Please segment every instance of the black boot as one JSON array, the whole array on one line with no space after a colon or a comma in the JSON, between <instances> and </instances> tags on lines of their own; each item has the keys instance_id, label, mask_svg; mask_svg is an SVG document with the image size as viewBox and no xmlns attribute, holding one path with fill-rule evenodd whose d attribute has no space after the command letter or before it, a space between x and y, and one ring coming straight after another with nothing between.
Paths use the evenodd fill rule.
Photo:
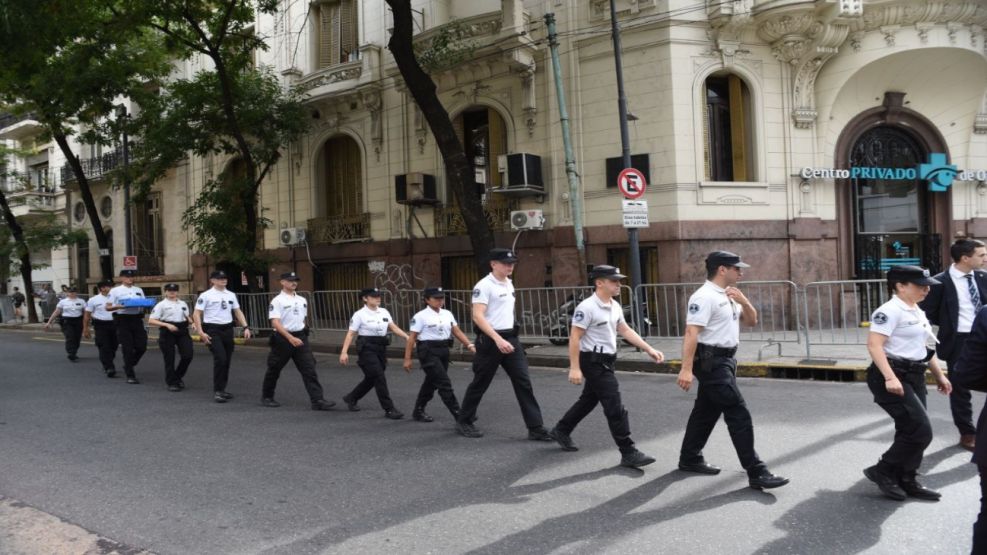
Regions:
<instances>
[{"instance_id":1,"label":"black boot","mask_svg":"<svg viewBox=\"0 0 987 555\"><path fill-rule=\"evenodd\" d=\"M412 417L415 421L427 423L434 421L434 418L429 415L425 412L424 407L415 407L412 414Z\"/></svg>"},{"instance_id":2,"label":"black boot","mask_svg":"<svg viewBox=\"0 0 987 555\"><path fill-rule=\"evenodd\" d=\"M878 464L868 468L863 471L865 476L870 480L875 483L886 497L899 501L906 500L906 492L899 486L897 474L894 468L880 461Z\"/></svg>"},{"instance_id":3,"label":"black boot","mask_svg":"<svg viewBox=\"0 0 987 555\"><path fill-rule=\"evenodd\" d=\"M898 483L903 491L909 496L928 501L939 501L941 497L940 493L923 486L917 481L915 471L903 472Z\"/></svg>"}]
</instances>

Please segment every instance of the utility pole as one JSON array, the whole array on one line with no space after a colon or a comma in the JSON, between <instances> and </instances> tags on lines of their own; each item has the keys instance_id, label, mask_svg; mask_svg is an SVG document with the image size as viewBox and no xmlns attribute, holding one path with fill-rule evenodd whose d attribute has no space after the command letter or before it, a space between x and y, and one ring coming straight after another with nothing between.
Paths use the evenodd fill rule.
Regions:
<instances>
[{"instance_id":1,"label":"utility pole","mask_svg":"<svg viewBox=\"0 0 987 555\"><path fill-rule=\"evenodd\" d=\"M122 161L124 173L124 181L123 185L124 193L124 216L125 238L125 256L133 256L133 246L130 193L129 160L129 139L125 123L122 132ZM121 121L129 116L125 105L117 105L117 116Z\"/></svg>"},{"instance_id":2,"label":"utility pole","mask_svg":"<svg viewBox=\"0 0 987 555\"><path fill-rule=\"evenodd\" d=\"M548 13L544 16L547 26L550 51L553 66L555 86L558 100L563 139L565 159L565 168L569 185L569 194L578 260L580 278L585 277L586 265L582 211L582 197L580 177L577 172L573 151L569 121L560 64L554 13Z\"/></svg>"},{"instance_id":3,"label":"utility pole","mask_svg":"<svg viewBox=\"0 0 987 555\"><path fill-rule=\"evenodd\" d=\"M618 94L618 103L622 151L623 169L632 168L629 140L627 109L627 103L623 80L620 31L616 15L615 0L610 0L610 12ZM631 266L632 304L633 323L640 328L642 323L640 305L636 297L642 281L639 240L637 228L628 228L628 258Z\"/></svg>"}]
</instances>

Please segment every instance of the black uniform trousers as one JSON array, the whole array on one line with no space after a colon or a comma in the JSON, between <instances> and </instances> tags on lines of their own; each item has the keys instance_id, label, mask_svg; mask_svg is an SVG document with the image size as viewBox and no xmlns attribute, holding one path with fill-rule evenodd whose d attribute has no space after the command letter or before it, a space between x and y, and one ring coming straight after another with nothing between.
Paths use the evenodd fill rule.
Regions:
<instances>
[{"instance_id":1,"label":"black uniform trousers","mask_svg":"<svg viewBox=\"0 0 987 555\"><path fill-rule=\"evenodd\" d=\"M112 320L99 320L93 319L91 322L93 326L94 334L94 341L99 353L99 358L105 372L115 370L114 358L118 347L118 343L115 324Z\"/></svg>"},{"instance_id":2,"label":"black uniform trousers","mask_svg":"<svg viewBox=\"0 0 987 555\"><path fill-rule=\"evenodd\" d=\"M513 330L497 331L500 335L514 346L514 352L507 354L503 353L498 349L494 340L483 334L479 334L475 342L476 352L472 366L474 377L465 392L458 421L462 423L470 423L474 422L479 403L490 384L499 366L502 366L510 379L526 426L531 429L543 426L542 414L534 394L528 371L527 360L521 343Z\"/></svg>"},{"instance_id":3,"label":"black uniform trousers","mask_svg":"<svg viewBox=\"0 0 987 555\"><path fill-rule=\"evenodd\" d=\"M267 370L263 380L262 393L262 398L274 398L276 386L282 370L289 361L293 361L302 378L306 390L312 403L324 399L322 386L319 382L315 369L316 362L308 341L308 330L296 332L288 332L302 341L302 345L295 347L286 339L276 332L270 337L269 344L271 349L267 362Z\"/></svg>"},{"instance_id":4,"label":"black uniform trousers","mask_svg":"<svg viewBox=\"0 0 987 555\"><path fill-rule=\"evenodd\" d=\"M987 553L987 465L978 464L978 470L980 479L981 497L980 511L973 528L973 544L971 553L976 554Z\"/></svg>"},{"instance_id":5,"label":"black uniform trousers","mask_svg":"<svg viewBox=\"0 0 987 555\"><path fill-rule=\"evenodd\" d=\"M702 451L722 413L739 460L743 468L749 471L763 465L754 447L754 437L753 422L745 401L736 382L736 359L732 356L712 355L703 357L697 356L694 360L694 374L699 383L696 400L687 424L680 454L680 463L691 464L703 462Z\"/></svg>"},{"instance_id":6,"label":"black uniform trousers","mask_svg":"<svg viewBox=\"0 0 987 555\"><path fill-rule=\"evenodd\" d=\"M213 370L214 392L224 392L227 386L231 360L234 349L234 325L230 324L203 324L203 330L210 338L209 349L213 357Z\"/></svg>"},{"instance_id":7,"label":"black uniform trousers","mask_svg":"<svg viewBox=\"0 0 987 555\"><path fill-rule=\"evenodd\" d=\"M148 336L144 327L143 314L114 314L114 321L116 328L116 333L121 349L124 361L124 368L127 378L136 378L134 369L147 349Z\"/></svg>"},{"instance_id":8,"label":"black uniform trousers","mask_svg":"<svg viewBox=\"0 0 987 555\"><path fill-rule=\"evenodd\" d=\"M954 385L949 398L951 411L954 423L960 433L964 435L976 435L976 429L973 422L972 396L969 389ZM966 333L955 333L953 352L947 361L950 372L957 367L963 344L970 334Z\"/></svg>"},{"instance_id":9,"label":"black uniform trousers","mask_svg":"<svg viewBox=\"0 0 987 555\"><path fill-rule=\"evenodd\" d=\"M415 409L424 409L437 391L441 399L455 419L459 416L460 407L448 375L448 369L450 362L448 341L419 341L417 345L417 353L425 378L421 386L415 405Z\"/></svg>"},{"instance_id":10,"label":"black uniform trousers","mask_svg":"<svg viewBox=\"0 0 987 555\"><path fill-rule=\"evenodd\" d=\"M73 357L76 356L80 345L82 333L82 317L69 317L61 316L60 322L61 330L65 338L65 348L68 355Z\"/></svg>"},{"instance_id":11,"label":"black uniform trousers","mask_svg":"<svg viewBox=\"0 0 987 555\"><path fill-rule=\"evenodd\" d=\"M165 371L165 381L167 385L172 386L178 385L186 373L188 368L192 361L194 352L192 340L189 334L187 322L176 323L168 322L177 327L177 332L172 332L165 328L160 328L158 342L159 347L163 355ZM175 350L177 346L180 358L177 370L175 366Z\"/></svg>"},{"instance_id":12,"label":"black uniform trousers","mask_svg":"<svg viewBox=\"0 0 987 555\"><path fill-rule=\"evenodd\" d=\"M888 359L902 384L904 391L903 397L889 393L886 388L884 376L873 363L867 369L867 383L874 397L874 402L881 406L895 421L895 434L893 444L881 457L881 461L893 467L904 476L914 475L921 463L924 451L932 441L933 433L926 409L927 388L925 381L925 364L915 362L912 370L903 371L898 367L898 363Z\"/></svg>"},{"instance_id":13,"label":"black uniform trousers","mask_svg":"<svg viewBox=\"0 0 987 555\"><path fill-rule=\"evenodd\" d=\"M558 422L555 429L567 435L571 434L580 421L593 411L598 404L602 405L612 437L622 453L633 452L635 443L631 440L628 413L622 404L619 385L614 372L615 355L587 352L580 352L579 361L584 380L584 388L579 398Z\"/></svg>"},{"instance_id":14,"label":"black uniform trousers","mask_svg":"<svg viewBox=\"0 0 987 555\"><path fill-rule=\"evenodd\" d=\"M392 410L396 407L390 397L385 375L386 363L386 351L387 341L385 337L379 337L359 336L358 341L358 365L364 373L364 379L344 398L354 403L363 398L371 389L375 390L381 406L386 412Z\"/></svg>"}]
</instances>

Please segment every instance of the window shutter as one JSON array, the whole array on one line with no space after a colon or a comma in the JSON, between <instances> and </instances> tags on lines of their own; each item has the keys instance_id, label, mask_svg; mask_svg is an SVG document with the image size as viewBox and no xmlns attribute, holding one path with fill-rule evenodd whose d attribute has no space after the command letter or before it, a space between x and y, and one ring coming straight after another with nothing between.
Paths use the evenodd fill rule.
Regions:
<instances>
[{"instance_id":1,"label":"window shutter","mask_svg":"<svg viewBox=\"0 0 987 555\"><path fill-rule=\"evenodd\" d=\"M488 177L488 181L491 186L496 188L502 186L501 176L498 165L498 156L506 153L506 135L504 122L498 112L490 108L487 109L488 131L489 135L487 143L489 152L488 153L489 160L487 166L490 173Z\"/></svg>"},{"instance_id":2,"label":"window shutter","mask_svg":"<svg viewBox=\"0 0 987 555\"><path fill-rule=\"evenodd\" d=\"M330 65L334 65L340 63L340 7L339 2L329 6L330 14Z\"/></svg>"},{"instance_id":3,"label":"window shutter","mask_svg":"<svg viewBox=\"0 0 987 555\"><path fill-rule=\"evenodd\" d=\"M729 113L731 134L733 177L734 181L747 181L748 177L747 167L746 142L746 116L742 82L738 76L732 74L728 76L729 98Z\"/></svg>"},{"instance_id":4,"label":"window shutter","mask_svg":"<svg viewBox=\"0 0 987 555\"><path fill-rule=\"evenodd\" d=\"M350 55L357 51L358 45L357 7L354 0L342 0L339 5L340 17L339 35L340 39L339 44L339 63L344 63L350 60Z\"/></svg>"},{"instance_id":5,"label":"window shutter","mask_svg":"<svg viewBox=\"0 0 987 555\"><path fill-rule=\"evenodd\" d=\"M331 55L332 51L331 43L333 35L332 28L332 5L323 4L318 6L319 16L319 39L318 64L319 68L327 67L333 64Z\"/></svg>"}]
</instances>

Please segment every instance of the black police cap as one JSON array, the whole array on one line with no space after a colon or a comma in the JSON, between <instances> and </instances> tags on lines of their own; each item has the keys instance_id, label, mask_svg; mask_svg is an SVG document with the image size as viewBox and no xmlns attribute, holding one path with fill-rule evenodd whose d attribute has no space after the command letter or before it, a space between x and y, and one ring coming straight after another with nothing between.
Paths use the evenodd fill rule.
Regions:
<instances>
[{"instance_id":1,"label":"black police cap","mask_svg":"<svg viewBox=\"0 0 987 555\"><path fill-rule=\"evenodd\" d=\"M115 283L111 280L101 280L97 285L98 288L109 287L113 287Z\"/></svg>"},{"instance_id":2,"label":"black police cap","mask_svg":"<svg viewBox=\"0 0 987 555\"><path fill-rule=\"evenodd\" d=\"M382 292L377 288L365 288L360 291L360 297L362 298L368 296L376 297L380 297Z\"/></svg>"},{"instance_id":3,"label":"black police cap","mask_svg":"<svg viewBox=\"0 0 987 555\"><path fill-rule=\"evenodd\" d=\"M513 250L504 248L495 248L490 250L489 257L491 261L497 261L507 263L515 263L519 260Z\"/></svg>"},{"instance_id":4,"label":"black police cap","mask_svg":"<svg viewBox=\"0 0 987 555\"><path fill-rule=\"evenodd\" d=\"M136 270L126 269L119 271L119 276L124 277L135 277L137 274Z\"/></svg>"},{"instance_id":5,"label":"black police cap","mask_svg":"<svg viewBox=\"0 0 987 555\"><path fill-rule=\"evenodd\" d=\"M598 265L593 267L589 275L590 279L594 280L604 278L602 279L618 280L625 279L627 276L621 273L619 268L608 265Z\"/></svg>"},{"instance_id":6,"label":"black police cap","mask_svg":"<svg viewBox=\"0 0 987 555\"><path fill-rule=\"evenodd\" d=\"M164 291L179 291L179 285L176 283L168 283L163 286Z\"/></svg>"},{"instance_id":7,"label":"black police cap","mask_svg":"<svg viewBox=\"0 0 987 555\"><path fill-rule=\"evenodd\" d=\"M228 279L228 277L225 271L221 270L215 270L217 271L213 271L210 275L210 279Z\"/></svg>"},{"instance_id":8,"label":"black police cap","mask_svg":"<svg viewBox=\"0 0 987 555\"><path fill-rule=\"evenodd\" d=\"M300 277L294 272L286 272L281 274L280 279L290 281L300 281Z\"/></svg>"},{"instance_id":9,"label":"black police cap","mask_svg":"<svg viewBox=\"0 0 987 555\"><path fill-rule=\"evenodd\" d=\"M429 287L424 289L423 296L426 298L445 298L445 293L442 287Z\"/></svg>"},{"instance_id":10,"label":"black police cap","mask_svg":"<svg viewBox=\"0 0 987 555\"><path fill-rule=\"evenodd\" d=\"M741 261L741 257L734 253L727 251L713 251L706 257L706 265L707 269L714 269L723 266L731 266L741 268L749 268L749 265Z\"/></svg>"},{"instance_id":11,"label":"black police cap","mask_svg":"<svg viewBox=\"0 0 987 555\"><path fill-rule=\"evenodd\" d=\"M78 292L78 288L75 286L70 286L67 288L67 292L71 292L75 293Z\"/></svg>"},{"instance_id":12,"label":"black police cap","mask_svg":"<svg viewBox=\"0 0 987 555\"><path fill-rule=\"evenodd\" d=\"M931 277L930 271L919 266L907 265L897 265L891 267L887 273L887 280L890 282L899 282L912 283L924 286L939 285L941 282Z\"/></svg>"}]
</instances>

